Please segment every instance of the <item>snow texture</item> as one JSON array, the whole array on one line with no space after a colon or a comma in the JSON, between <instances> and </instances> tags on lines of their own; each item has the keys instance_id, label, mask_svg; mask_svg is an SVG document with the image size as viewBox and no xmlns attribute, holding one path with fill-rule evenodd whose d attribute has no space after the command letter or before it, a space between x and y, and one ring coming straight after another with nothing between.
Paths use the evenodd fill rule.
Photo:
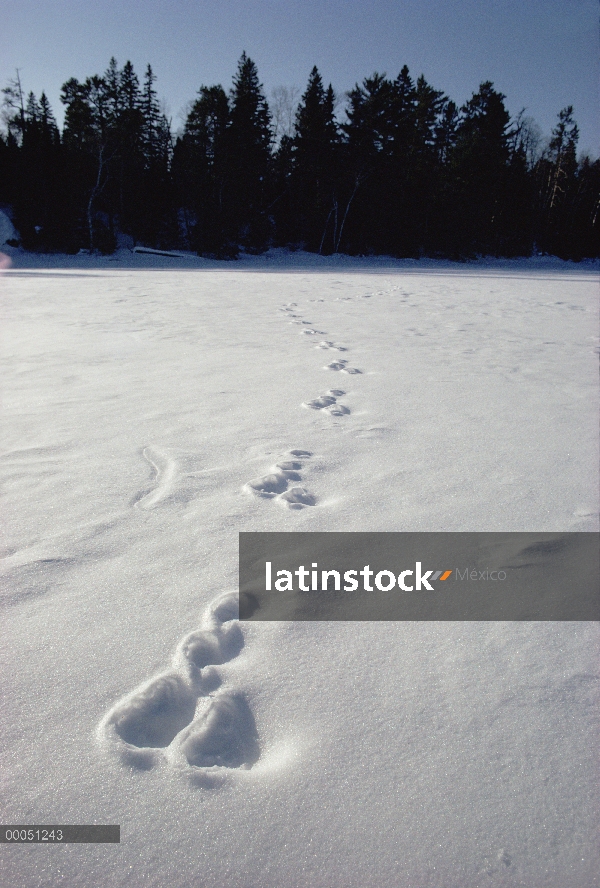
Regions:
<instances>
[{"instance_id":1,"label":"snow texture","mask_svg":"<svg viewBox=\"0 0 600 888\"><path fill-rule=\"evenodd\" d=\"M505 888L596 888L600 866L597 846L598 626L590 623L238 623L236 607L238 531L561 531L598 529L597 268L545 260L463 264L288 256L280 251L227 264L188 257L121 252L113 257L40 257L8 249L14 266L2 274L3 435L0 456L4 503L0 566L3 631L2 807L4 823L119 823L121 845L1 846L3 883L24 888L150 886L161 888Z\"/></svg>"}]
</instances>

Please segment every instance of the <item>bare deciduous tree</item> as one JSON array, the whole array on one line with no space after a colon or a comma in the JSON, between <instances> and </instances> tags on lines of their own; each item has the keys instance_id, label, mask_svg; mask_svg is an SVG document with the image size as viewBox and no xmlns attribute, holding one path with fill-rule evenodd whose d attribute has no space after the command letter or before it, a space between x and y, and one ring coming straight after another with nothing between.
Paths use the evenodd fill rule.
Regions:
<instances>
[{"instance_id":1,"label":"bare deciduous tree","mask_svg":"<svg viewBox=\"0 0 600 888\"><path fill-rule=\"evenodd\" d=\"M275 145L279 145L280 141L283 136L293 137L295 129L295 121L300 89L294 86L290 87L282 86L278 86L272 90L270 110L272 115L272 123Z\"/></svg>"}]
</instances>

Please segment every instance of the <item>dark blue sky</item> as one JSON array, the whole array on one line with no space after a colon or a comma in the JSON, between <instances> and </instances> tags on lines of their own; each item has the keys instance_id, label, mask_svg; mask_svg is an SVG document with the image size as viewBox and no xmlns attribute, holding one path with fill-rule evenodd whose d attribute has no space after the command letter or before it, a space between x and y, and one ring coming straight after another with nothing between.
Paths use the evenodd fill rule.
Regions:
<instances>
[{"instance_id":1,"label":"dark blue sky","mask_svg":"<svg viewBox=\"0 0 600 888\"><path fill-rule=\"evenodd\" d=\"M175 128L181 124L180 113L202 84L221 83L227 90L243 49L255 60L267 95L278 85L304 87L313 64L339 93L347 90L377 69L394 78L404 63L415 77L423 73L428 81L461 105L487 79L506 95L507 109L514 115L523 107L548 134L561 107L572 103L581 134L580 149L600 155L600 125L598 112L599 38L597 0L371 0L363 3L356 0L206 0L96 0L0 0L0 80L3 86L19 67L25 91L47 92L58 118L63 117L59 99L60 85L72 75L80 79L104 71L112 54L121 65L130 58L140 78L148 61L156 71L158 95L166 100Z\"/></svg>"}]
</instances>

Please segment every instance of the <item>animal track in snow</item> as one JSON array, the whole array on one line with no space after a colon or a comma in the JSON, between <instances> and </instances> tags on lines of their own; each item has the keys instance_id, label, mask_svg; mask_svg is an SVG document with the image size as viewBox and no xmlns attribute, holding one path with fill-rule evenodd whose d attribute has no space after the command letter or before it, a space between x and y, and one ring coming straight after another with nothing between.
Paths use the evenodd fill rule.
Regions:
<instances>
[{"instance_id":1,"label":"animal track in snow","mask_svg":"<svg viewBox=\"0 0 600 888\"><path fill-rule=\"evenodd\" d=\"M252 713L243 695L239 694L227 694L208 699L207 706L201 706L199 714L183 733L179 741L179 748L188 765L198 768L224 767L231 768L241 768L253 763L258 759L258 749L256 739L256 730Z\"/></svg>"},{"instance_id":2,"label":"animal track in snow","mask_svg":"<svg viewBox=\"0 0 600 888\"><path fill-rule=\"evenodd\" d=\"M363 372L356 368L347 366L348 362L345 360L338 359L338 360L331 362L323 368L327 370L340 371L349 374L360 374Z\"/></svg>"},{"instance_id":3,"label":"animal track in snow","mask_svg":"<svg viewBox=\"0 0 600 888\"><path fill-rule=\"evenodd\" d=\"M310 409L321 410L334 416L349 415L350 409L337 403L337 398L343 396L345 392L339 389L331 389L319 397L303 403L303 406Z\"/></svg>"},{"instance_id":4,"label":"animal track in snow","mask_svg":"<svg viewBox=\"0 0 600 888\"><path fill-rule=\"evenodd\" d=\"M315 348L324 350L328 350L347 351L347 348L337 344L332 341L322 341L316 345Z\"/></svg>"},{"instance_id":5,"label":"animal track in snow","mask_svg":"<svg viewBox=\"0 0 600 888\"><path fill-rule=\"evenodd\" d=\"M279 497L291 506L297 508L310 503L307 498L297 501L292 498L287 486L288 479L284 472L274 469L272 473L250 482L245 487L261 497L272 498ZM303 407L326 412L333 416L341 416L350 414L350 409L336 402L340 395L333 389L316 398L303 402ZM278 310L285 312L291 319L289 323L304 327L298 332L302 335L323 335L325 331L319 331L310 326L311 322L301 319L301 315L292 313L292 307L296 304L290 303ZM351 375L363 373L360 369L348 365L348 360L340 358L327 364L324 369L342 372ZM313 347L322 350L332 350L340 352L346 352L347 348L331 340L322 340Z\"/></svg>"},{"instance_id":6,"label":"animal track in snow","mask_svg":"<svg viewBox=\"0 0 600 888\"><path fill-rule=\"evenodd\" d=\"M243 636L237 619L238 611L237 595L227 594L215 600L205 611L201 628L185 636L176 649L171 669L149 680L113 706L101 721L97 732L101 743L117 754L123 762L141 769L148 769L162 762L183 768L196 775L204 773L218 776L223 768L249 768L259 759L259 747L255 722L245 697L240 693L220 690L221 680L215 667L235 658L244 646Z\"/></svg>"},{"instance_id":7,"label":"animal track in snow","mask_svg":"<svg viewBox=\"0 0 600 888\"><path fill-rule=\"evenodd\" d=\"M314 506L316 503L316 497L303 487L291 487L281 497L281 499L289 508L298 510L307 506Z\"/></svg>"},{"instance_id":8,"label":"animal track in snow","mask_svg":"<svg viewBox=\"0 0 600 888\"><path fill-rule=\"evenodd\" d=\"M258 495L267 498L271 498L283 492L287 489L288 479L284 472L278 471L274 472L248 482L246 486Z\"/></svg>"},{"instance_id":9,"label":"animal track in snow","mask_svg":"<svg viewBox=\"0 0 600 888\"><path fill-rule=\"evenodd\" d=\"M275 499L291 509L297 510L316 504L316 497L303 487L295 486L289 487L290 482L297 482L302 480L299 470L303 467L304 462L312 456L312 452L299 449L289 450L272 469L270 473L248 482L245 486L246 491L263 498Z\"/></svg>"},{"instance_id":10,"label":"animal track in snow","mask_svg":"<svg viewBox=\"0 0 600 888\"><path fill-rule=\"evenodd\" d=\"M336 397L328 395L324 395L319 397L303 403L303 406L314 409L323 409L335 403L336 401Z\"/></svg>"},{"instance_id":11,"label":"animal track in snow","mask_svg":"<svg viewBox=\"0 0 600 888\"><path fill-rule=\"evenodd\" d=\"M192 687L174 670L153 678L140 688L130 698L113 709L111 722L114 732L126 747L135 750L143 750L167 747L179 732L193 720L197 701L197 696ZM132 764L141 764L150 761L149 756L142 754L128 756Z\"/></svg>"}]
</instances>

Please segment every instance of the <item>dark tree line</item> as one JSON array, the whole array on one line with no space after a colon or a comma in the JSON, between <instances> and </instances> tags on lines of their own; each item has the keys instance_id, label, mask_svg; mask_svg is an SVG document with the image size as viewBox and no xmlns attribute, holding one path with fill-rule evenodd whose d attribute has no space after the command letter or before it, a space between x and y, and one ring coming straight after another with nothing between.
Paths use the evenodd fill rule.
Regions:
<instances>
[{"instance_id":1,"label":"dark tree line","mask_svg":"<svg viewBox=\"0 0 600 888\"><path fill-rule=\"evenodd\" d=\"M348 93L343 123L335 115L336 96L314 67L296 111L294 129L277 138L255 64L243 53L229 94L220 86L202 86L189 111L182 133L174 140L169 120L160 112L151 65L140 82L129 61L120 70L114 58L103 75L65 82L60 93L66 116L61 134L46 96L24 95L19 76L3 90L6 133L0 140L0 202L11 205L22 244L28 249L112 252L125 235L130 242L158 248L187 248L212 257L235 257L241 248L253 253L280 244L322 253L387 254L400 257L441 256L464 258L480 254L514 256L543 252L574 259L599 256L600 161L577 156L578 133L571 106L562 110L547 145L541 151L534 124L522 114L511 121L502 94L486 81L461 108L421 77L414 81L405 65L394 81L376 72Z\"/></svg>"}]
</instances>

